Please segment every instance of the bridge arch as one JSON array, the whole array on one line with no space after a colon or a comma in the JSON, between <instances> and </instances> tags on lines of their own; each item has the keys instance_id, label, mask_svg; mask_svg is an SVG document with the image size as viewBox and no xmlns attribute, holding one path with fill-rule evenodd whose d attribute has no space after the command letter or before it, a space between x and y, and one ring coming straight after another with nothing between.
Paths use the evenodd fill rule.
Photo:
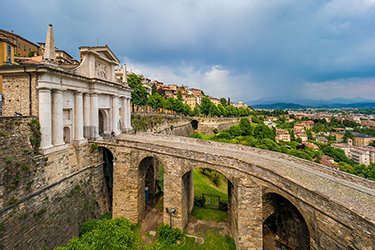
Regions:
<instances>
[{"instance_id":1,"label":"bridge arch","mask_svg":"<svg viewBox=\"0 0 375 250\"><path fill-rule=\"evenodd\" d=\"M155 155L143 155L137 163L138 181L138 202L139 214L138 221L144 219L150 209L156 205L158 199L162 194L163 186L163 177L164 168L159 158Z\"/></svg>"},{"instance_id":2,"label":"bridge arch","mask_svg":"<svg viewBox=\"0 0 375 250\"><path fill-rule=\"evenodd\" d=\"M104 181L103 189L106 200L108 211L112 212L113 202L113 189L114 167L114 154L109 148L101 146L98 149L100 154L102 165L102 169L103 173Z\"/></svg>"},{"instance_id":3,"label":"bridge arch","mask_svg":"<svg viewBox=\"0 0 375 250\"><path fill-rule=\"evenodd\" d=\"M268 192L263 195L263 246L265 250L270 249L275 249L275 247L286 247L289 249L310 249L310 232L308 222L298 208L290 200L275 192Z\"/></svg>"},{"instance_id":4,"label":"bridge arch","mask_svg":"<svg viewBox=\"0 0 375 250\"><path fill-rule=\"evenodd\" d=\"M227 198L227 220L230 230L233 234L237 233L236 225L237 217L238 216L236 211L237 205L237 191L238 181L234 178L233 173L222 167L201 162L195 161L189 161L184 163L185 167L184 169L182 166L182 170L180 178L181 182L181 190L182 201L181 210L182 223L181 227L185 228L189 221L188 218L193 209L194 205L194 201L203 197L195 197L194 190L195 181L193 175L194 170L200 170L206 169L215 171L223 176L227 182L227 188L226 192Z\"/></svg>"}]
</instances>

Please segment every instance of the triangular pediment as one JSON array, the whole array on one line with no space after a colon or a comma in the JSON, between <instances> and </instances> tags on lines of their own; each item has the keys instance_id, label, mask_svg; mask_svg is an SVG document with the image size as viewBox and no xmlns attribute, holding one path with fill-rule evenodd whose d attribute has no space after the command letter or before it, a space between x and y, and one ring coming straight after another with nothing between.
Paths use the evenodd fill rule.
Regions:
<instances>
[{"instance_id":1,"label":"triangular pediment","mask_svg":"<svg viewBox=\"0 0 375 250\"><path fill-rule=\"evenodd\" d=\"M90 52L94 53L102 59L106 61L110 62L117 65L117 64L121 63L120 62L116 56L112 51L107 45L103 46L87 47L80 47L80 53Z\"/></svg>"}]
</instances>

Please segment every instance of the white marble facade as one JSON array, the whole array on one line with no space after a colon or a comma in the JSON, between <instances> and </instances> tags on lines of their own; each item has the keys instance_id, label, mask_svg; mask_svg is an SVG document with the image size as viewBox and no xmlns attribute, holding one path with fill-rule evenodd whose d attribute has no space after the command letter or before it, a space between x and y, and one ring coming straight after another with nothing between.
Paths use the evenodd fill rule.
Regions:
<instances>
[{"instance_id":1,"label":"white marble facade","mask_svg":"<svg viewBox=\"0 0 375 250\"><path fill-rule=\"evenodd\" d=\"M45 61L46 67L39 72L37 85L39 105L39 119L41 127L42 138L40 148L43 152L53 148L57 149L71 143L82 143L88 140L100 140L104 137L111 137L111 133L117 135L123 132L132 130L130 119L130 104L131 92L126 82L120 82L115 76L115 66L119 64L118 60L111 50L106 46L100 46L98 47L80 47L81 62L77 67L73 68L60 65L54 64L52 60ZM47 33L47 44L49 38ZM50 50L45 53L51 53ZM49 47L54 47L53 44Z\"/></svg>"}]
</instances>

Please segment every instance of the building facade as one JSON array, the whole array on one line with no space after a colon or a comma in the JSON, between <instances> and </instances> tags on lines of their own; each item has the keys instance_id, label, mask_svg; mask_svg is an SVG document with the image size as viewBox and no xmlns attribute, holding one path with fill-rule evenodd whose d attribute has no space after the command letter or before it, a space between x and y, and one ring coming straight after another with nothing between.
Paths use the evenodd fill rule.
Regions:
<instances>
[{"instance_id":1,"label":"building facade","mask_svg":"<svg viewBox=\"0 0 375 250\"><path fill-rule=\"evenodd\" d=\"M31 54L39 54L39 46L36 44L15 33L0 29L0 37L4 37L11 41L15 44L15 53L14 51L15 56L26 57L30 55Z\"/></svg>"},{"instance_id":2,"label":"building facade","mask_svg":"<svg viewBox=\"0 0 375 250\"><path fill-rule=\"evenodd\" d=\"M86 47L80 47L80 64L73 68L56 62L52 25L50 25L48 31L45 51L42 63L38 64L16 65L7 65L0 68L0 73L4 79L4 95L3 116L9 116L18 115L38 117L42 133L40 148L43 152L49 152L63 147L67 144L84 142L88 139L99 140L106 136L119 134L123 131L131 131L130 110L131 91L126 82L120 82L115 75L115 66L120 63L108 46Z\"/></svg>"}]
</instances>

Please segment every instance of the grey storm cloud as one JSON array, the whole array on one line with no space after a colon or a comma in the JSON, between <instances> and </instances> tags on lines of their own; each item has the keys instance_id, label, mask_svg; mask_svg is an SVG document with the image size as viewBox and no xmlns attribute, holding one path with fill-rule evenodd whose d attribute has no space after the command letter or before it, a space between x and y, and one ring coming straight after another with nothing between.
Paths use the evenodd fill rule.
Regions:
<instances>
[{"instance_id":1,"label":"grey storm cloud","mask_svg":"<svg viewBox=\"0 0 375 250\"><path fill-rule=\"evenodd\" d=\"M110 0L106 1L86 0L56 0L52 1L38 0L2 0L1 5L10 10L0 17L1 28L14 31L35 42L44 40L48 23L53 23L55 28L56 46L78 57L78 46L87 45L108 44L116 54L134 70L147 76L169 83L175 82L203 88L210 94L220 97L229 95L236 99L247 100L275 96L286 98L293 96L310 97L310 90L319 97L319 89L323 91L333 84L368 89L366 84L374 84L371 80L375 75L375 0L283 0L243 0L239 1L227 0ZM352 92L360 97L361 90ZM331 91L333 95L325 98L335 98L335 92Z\"/></svg>"}]
</instances>

